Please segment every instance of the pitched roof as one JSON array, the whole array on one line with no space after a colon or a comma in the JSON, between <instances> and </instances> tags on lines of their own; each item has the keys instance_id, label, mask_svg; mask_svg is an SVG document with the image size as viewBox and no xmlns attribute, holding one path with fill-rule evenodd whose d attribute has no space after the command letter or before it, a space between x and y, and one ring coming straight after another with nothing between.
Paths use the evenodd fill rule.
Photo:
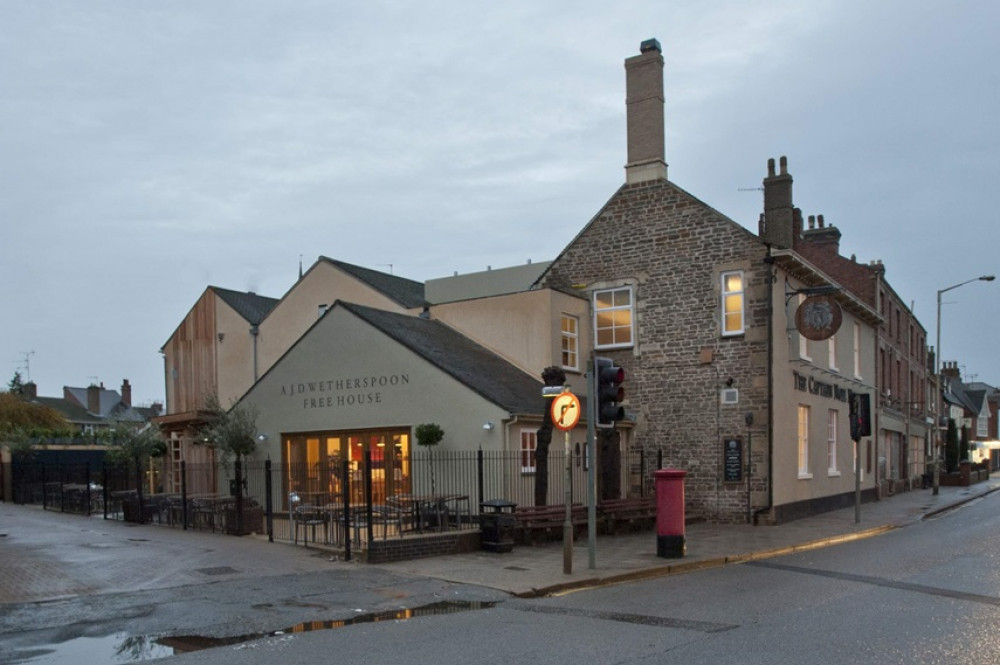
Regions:
<instances>
[{"instance_id":1,"label":"pitched roof","mask_svg":"<svg viewBox=\"0 0 1000 665\"><path fill-rule=\"evenodd\" d=\"M370 286L406 308L415 308L422 307L426 304L424 287L423 283L369 269L321 256L320 260L326 261Z\"/></svg>"},{"instance_id":2,"label":"pitched roof","mask_svg":"<svg viewBox=\"0 0 1000 665\"><path fill-rule=\"evenodd\" d=\"M481 396L514 414L540 414L545 407L541 396L542 382L439 321L388 312L339 300L335 305L346 309L432 364Z\"/></svg>"},{"instance_id":3,"label":"pitched roof","mask_svg":"<svg viewBox=\"0 0 1000 665\"><path fill-rule=\"evenodd\" d=\"M70 404L74 402L86 412L97 418L102 422L109 419L130 422L145 422L147 418L134 408L125 404L117 391L108 389L101 386L98 393L99 399L99 413L90 412L88 406L88 388L64 387L64 401Z\"/></svg>"},{"instance_id":4,"label":"pitched roof","mask_svg":"<svg viewBox=\"0 0 1000 665\"><path fill-rule=\"evenodd\" d=\"M262 296L252 292L242 292L216 287L210 287L218 296L251 324L256 325L260 323L279 301L278 299Z\"/></svg>"},{"instance_id":5,"label":"pitched roof","mask_svg":"<svg viewBox=\"0 0 1000 665\"><path fill-rule=\"evenodd\" d=\"M33 401L56 411L71 423L80 425L95 424L100 424L104 423L104 419L100 416L89 413L87 409L71 401L64 398L38 396Z\"/></svg>"}]
</instances>

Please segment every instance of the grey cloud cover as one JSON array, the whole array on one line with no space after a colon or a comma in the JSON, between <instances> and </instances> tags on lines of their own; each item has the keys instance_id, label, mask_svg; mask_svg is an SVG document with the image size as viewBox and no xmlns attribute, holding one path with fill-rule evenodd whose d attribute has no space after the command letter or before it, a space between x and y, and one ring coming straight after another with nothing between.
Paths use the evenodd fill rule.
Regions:
<instances>
[{"instance_id":1,"label":"grey cloud cover","mask_svg":"<svg viewBox=\"0 0 1000 665\"><path fill-rule=\"evenodd\" d=\"M888 280L915 309L933 344L936 290L999 269L994 191L1000 170L997 129L1000 6L987 1L636 2L168 2L0 0L0 266L6 279L0 293L0 343L7 378L29 358L31 377L45 396L98 379L113 388L129 377L137 402L163 398L163 369L158 350L208 284L280 297L293 284L301 255L307 267L320 254L419 280L554 257L622 183L625 145L623 61L649 36L662 41L666 63L667 158L671 180L754 231L767 158L788 155L797 206L842 229L842 253L886 263ZM1000 360L992 345L1000 322L1000 285L970 284L944 298L943 355L989 383L1000 383Z\"/></svg>"}]
</instances>

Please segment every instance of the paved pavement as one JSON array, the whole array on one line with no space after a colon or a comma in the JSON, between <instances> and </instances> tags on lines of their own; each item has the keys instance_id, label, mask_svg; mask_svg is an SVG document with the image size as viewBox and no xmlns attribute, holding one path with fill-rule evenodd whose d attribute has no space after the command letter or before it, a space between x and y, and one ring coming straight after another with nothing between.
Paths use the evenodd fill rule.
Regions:
<instances>
[{"instance_id":1,"label":"paved pavement","mask_svg":"<svg viewBox=\"0 0 1000 665\"><path fill-rule=\"evenodd\" d=\"M200 584L231 579L316 572L364 565L334 560L329 553L294 545L153 526L140 526L49 512L33 507L0 504L0 604L49 600L76 596ZM611 583L686 572L873 536L913 523L1000 489L1000 477L968 488L941 487L937 497L929 490L918 490L862 505L860 522L856 523L854 507L774 526L692 524L686 528L686 556L675 560L656 557L656 534L652 531L596 538L594 569L589 567L589 546L585 537L573 547L572 572L565 574L562 543L516 547L509 553L479 552L368 566L390 572L485 587L520 596L528 597Z\"/></svg>"},{"instance_id":2,"label":"paved pavement","mask_svg":"<svg viewBox=\"0 0 1000 665\"><path fill-rule=\"evenodd\" d=\"M385 564L380 567L400 573L426 576L452 582L482 585L524 597L550 594L585 587L673 574L774 556L797 550L828 546L850 540L875 536L937 514L1000 489L1000 476L971 487L940 487L936 497L930 489L907 492L861 506L859 523L853 507L773 526L691 524L686 527L684 557L679 559L659 558L656 554L656 534L652 531L614 536L598 536L594 550L595 568L589 568L590 549L586 537L574 543L571 574L564 574L564 554L561 542L539 546L515 546L512 552L503 554L480 552Z\"/></svg>"}]
</instances>

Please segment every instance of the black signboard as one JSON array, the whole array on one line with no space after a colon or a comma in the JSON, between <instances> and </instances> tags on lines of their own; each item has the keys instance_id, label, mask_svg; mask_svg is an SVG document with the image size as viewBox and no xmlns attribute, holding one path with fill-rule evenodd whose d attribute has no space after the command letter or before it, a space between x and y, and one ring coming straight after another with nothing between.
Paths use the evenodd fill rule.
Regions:
<instances>
[{"instance_id":1,"label":"black signboard","mask_svg":"<svg viewBox=\"0 0 1000 665\"><path fill-rule=\"evenodd\" d=\"M724 482L738 482L742 480L743 476L743 451L742 440L738 437L724 439Z\"/></svg>"}]
</instances>

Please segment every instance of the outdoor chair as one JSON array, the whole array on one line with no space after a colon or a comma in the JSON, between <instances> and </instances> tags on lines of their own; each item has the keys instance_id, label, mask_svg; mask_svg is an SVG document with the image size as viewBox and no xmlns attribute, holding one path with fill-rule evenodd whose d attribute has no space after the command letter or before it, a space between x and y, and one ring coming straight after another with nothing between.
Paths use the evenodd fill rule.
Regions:
<instances>
[{"instance_id":1,"label":"outdoor chair","mask_svg":"<svg viewBox=\"0 0 1000 665\"><path fill-rule=\"evenodd\" d=\"M325 543L329 540L329 525L330 513L318 506L307 504L295 506L293 513L293 541L296 545L298 541L298 532L300 528L305 529L303 540L304 545L308 548L309 536L309 530L311 530L312 540L315 545L316 541L316 526L323 526Z\"/></svg>"}]
</instances>

